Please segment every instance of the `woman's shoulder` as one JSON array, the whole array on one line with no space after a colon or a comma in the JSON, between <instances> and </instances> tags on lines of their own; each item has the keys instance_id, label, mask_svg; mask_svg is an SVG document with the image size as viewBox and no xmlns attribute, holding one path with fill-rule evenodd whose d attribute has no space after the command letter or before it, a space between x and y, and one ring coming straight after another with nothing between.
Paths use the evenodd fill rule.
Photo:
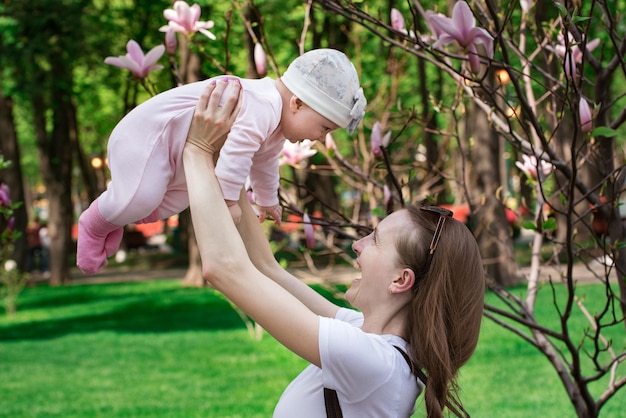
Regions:
<instances>
[{"instance_id":1,"label":"woman's shoulder","mask_svg":"<svg viewBox=\"0 0 626 418\"><path fill-rule=\"evenodd\" d=\"M411 373L410 367L396 347L406 351L406 342L397 336L368 333L348 322L340 320L340 316L355 316L358 312L346 310L339 313L335 319L324 318L320 323L320 352L323 375L324 386L334 389L344 398L349 400L353 406L386 403L385 399L392 399L400 393L405 401L389 406L404 411L410 411L420 390L415 377Z\"/></svg>"},{"instance_id":2,"label":"woman's shoulder","mask_svg":"<svg viewBox=\"0 0 626 418\"><path fill-rule=\"evenodd\" d=\"M338 309L335 319L345 322L347 322L355 326L361 327L363 324L363 314L357 310L345 308L341 307L343 308Z\"/></svg>"}]
</instances>

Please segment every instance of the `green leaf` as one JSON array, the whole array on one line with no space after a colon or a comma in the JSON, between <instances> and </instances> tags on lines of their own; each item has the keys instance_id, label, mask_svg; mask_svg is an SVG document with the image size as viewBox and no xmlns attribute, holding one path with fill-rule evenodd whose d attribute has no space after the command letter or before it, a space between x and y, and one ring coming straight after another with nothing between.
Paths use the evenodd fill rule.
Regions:
<instances>
[{"instance_id":1,"label":"green leaf","mask_svg":"<svg viewBox=\"0 0 626 418\"><path fill-rule=\"evenodd\" d=\"M568 12L564 5L559 2L554 2L555 7L559 10L559 14L563 17L568 15Z\"/></svg>"},{"instance_id":2,"label":"green leaf","mask_svg":"<svg viewBox=\"0 0 626 418\"><path fill-rule=\"evenodd\" d=\"M530 221L523 221L521 225L522 228L529 230L536 231L537 229L537 228L534 222Z\"/></svg>"},{"instance_id":3,"label":"green leaf","mask_svg":"<svg viewBox=\"0 0 626 418\"><path fill-rule=\"evenodd\" d=\"M592 133L593 136L614 137L617 135L617 131L613 129L606 127L599 127L595 129L594 129Z\"/></svg>"},{"instance_id":4,"label":"green leaf","mask_svg":"<svg viewBox=\"0 0 626 418\"><path fill-rule=\"evenodd\" d=\"M376 207L378 208L374 208L371 212L372 215L377 216L383 216L385 215L385 211L384 213L383 209Z\"/></svg>"},{"instance_id":5,"label":"green leaf","mask_svg":"<svg viewBox=\"0 0 626 418\"><path fill-rule=\"evenodd\" d=\"M556 219L554 218L548 218L542 225L542 230L546 231L549 230L555 230L557 226Z\"/></svg>"}]
</instances>

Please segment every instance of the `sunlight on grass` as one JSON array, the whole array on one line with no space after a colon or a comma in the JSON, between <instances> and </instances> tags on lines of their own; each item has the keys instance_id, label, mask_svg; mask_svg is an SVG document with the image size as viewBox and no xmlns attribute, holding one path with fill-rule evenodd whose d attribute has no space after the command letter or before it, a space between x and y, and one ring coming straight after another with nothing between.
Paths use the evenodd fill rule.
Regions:
<instances>
[{"instance_id":1,"label":"sunlight on grass","mask_svg":"<svg viewBox=\"0 0 626 418\"><path fill-rule=\"evenodd\" d=\"M307 364L267 335L260 341L251 339L241 320L224 299L211 289L185 288L177 280L138 283L27 288L21 296L15 318L0 317L0 391L2 398L0 417L269 417L282 391ZM462 398L472 417L567 417L575 415L562 386L548 362L538 351L517 337L485 319L477 352L461 373ZM626 406L625 397L617 395L602 412L601 417L618 417ZM551 317L549 292L541 292L538 315ZM624 333L622 328L612 335L616 344L624 344ZM603 290L589 285L588 298ZM423 416L423 400L419 399L417 416ZM583 319L577 317L581 328L585 325Z\"/></svg>"}]
</instances>

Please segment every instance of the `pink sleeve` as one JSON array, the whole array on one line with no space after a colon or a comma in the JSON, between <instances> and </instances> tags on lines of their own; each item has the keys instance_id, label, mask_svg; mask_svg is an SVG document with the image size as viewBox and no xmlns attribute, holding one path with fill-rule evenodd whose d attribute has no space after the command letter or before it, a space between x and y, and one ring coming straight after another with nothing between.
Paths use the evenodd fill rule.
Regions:
<instances>
[{"instance_id":1,"label":"pink sleeve","mask_svg":"<svg viewBox=\"0 0 626 418\"><path fill-rule=\"evenodd\" d=\"M263 150L254 156L252 168L250 173L251 185L258 205L268 207L278 205L279 201L278 197L279 179L279 156L284 144L282 137L278 140L273 139L265 144L269 145Z\"/></svg>"},{"instance_id":2,"label":"pink sleeve","mask_svg":"<svg viewBox=\"0 0 626 418\"><path fill-rule=\"evenodd\" d=\"M272 133L277 128L280 121L280 111L276 111L275 106L261 95L248 90L244 90L242 108L225 144L220 153L215 172L220 184L225 200L238 200L246 179L250 173L254 157L261 147L263 143Z\"/></svg>"}]
</instances>

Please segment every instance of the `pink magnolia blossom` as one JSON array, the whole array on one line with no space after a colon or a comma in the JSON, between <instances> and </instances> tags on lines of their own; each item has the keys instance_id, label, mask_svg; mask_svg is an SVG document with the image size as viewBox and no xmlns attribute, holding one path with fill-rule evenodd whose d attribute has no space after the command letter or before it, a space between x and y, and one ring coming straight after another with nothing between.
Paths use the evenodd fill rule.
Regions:
<instances>
[{"instance_id":1,"label":"pink magnolia blossom","mask_svg":"<svg viewBox=\"0 0 626 418\"><path fill-rule=\"evenodd\" d=\"M387 206L388 205L391 198L391 192L389 187L386 183L383 188L383 197L385 206Z\"/></svg>"},{"instance_id":2,"label":"pink magnolia blossom","mask_svg":"<svg viewBox=\"0 0 626 418\"><path fill-rule=\"evenodd\" d=\"M197 4L190 6L184 1L176 1L174 4L173 9L166 9L164 12L164 17L169 21L167 26L162 26L159 30L164 32L170 29L182 33L187 36L193 35L194 33L199 32L213 40L217 39L212 32L206 30L214 27L214 21L199 21L201 10L200 6Z\"/></svg>"},{"instance_id":3,"label":"pink magnolia blossom","mask_svg":"<svg viewBox=\"0 0 626 418\"><path fill-rule=\"evenodd\" d=\"M337 151L337 147L333 137L331 133L327 133L325 139L325 143L326 149L335 151L336 152Z\"/></svg>"},{"instance_id":4,"label":"pink magnolia blossom","mask_svg":"<svg viewBox=\"0 0 626 418\"><path fill-rule=\"evenodd\" d=\"M393 29L397 30L397 31L405 33L406 32L405 23L403 16L399 10L395 8L392 8L390 14L391 25Z\"/></svg>"},{"instance_id":5,"label":"pink magnolia blossom","mask_svg":"<svg viewBox=\"0 0 626 418\"><path fill-rule=\"evenodd\" d=\"M133 40L129 40L127 44L127 54L123 56L105 58L104 62L107 64L127 69L136 77L139 79L143 79L147 77L148 73L151 71L162 69L163 65L154 65L162 56L165 50L165 45L159 45L152 48L145 56L139 44Z\"/></svg>"},{"instance_id":6,"label":"pink magnolia blossom","mask_svg":"<svg viewBox=\"0 0 626 418\"><path fill-rule=\"evenodd\" d=\"M579 104L579 114L582 132L588 133L593 129L592 116L591 111L589 105L585 99L581 97Z\"/></svg>"},{"instance_id":7,"label":"pink magnolia blossom","mask_svg":"<svg viewBox=\"0 0 626 418\"><path fill-rule=\"evenodd\" d=\"M455 41L468 52L468 57L471 70L475 73L480 72L480 62L477 50L475 45L483 44L489 58L493 58L493 38L486 29L476 27L475 20L471 10L465 1L458 1L453 8L452 17L449 18L441 14L427 13L427 18L432 28L438 39L433 45L434 48L449 44Z\"/></svg>"},{"instance_id":8,"label":"pink magnolia blossom","mask_svg":"<svg viewBox=\"0 0 626 418\"><path fill-rule=\"evenodd\" d=\"M541 160L539 164L538 163L536 156L529 156L524 154L522 155L523 163L518 161L515 163L518 168L528 176L534 179L538 179L538 167L542 178L548 175L553 169L553 165L547 161Z\"/></svg>"},{"instance_id":9,"label":"pink magnolia blossom","mask_svg":"<svg viewBox=\"0 0 626 418\"><path fill-rule=\"evenodd\" d=\"M166 52L171 56L175 55L177 47L177 41L176 32L172 29L171 28L166 31L165 38L165 42Z\"/></svg>"},{"instance_id":10,"label":"pink magnolia blossom","mask_svg":"<svg viewBox=\"0 0 626 418\"><path fill-rule=\"evenodd\" d=\"M14 231L15 227L15 217L13 216L9 218L7 222L7 230L11 232Z\"/></svg>"},{"instance_id":11,"label":"pink magnolia blossom","mask_svg":"<svg viewBox=\"0 0 626 418\"><path fill-rule=\"evenodd\" d=\"M303 226L306 245L307 249L314 249L315 245L314 228L311 222L309 215L306 213L304 213L303 218Z\"/></svg>"},{"instance_id":12,"label":"pink magnolia blossom","mask_svg":"<svg viewBox=\"0 0 626 418\"><path fill-rule=\"evenodd\" d=\"M532 1L530 0L520 0L520 5L523 11L523 12L527 13L529 12L532 5Z\"/></svg>"},{"instance_id":13,"label":"pink magnolia blossom","mask_svg":"<svg viewBox=\"0 0 626 418\"><path fill-rule=\"evenodd\" d=\"M314 141L306 139L302 141L293 143L287 140L285 142L279 158L279 164L281 165L288 164L286 165L297 166L302 161L316 154L318 152L311 148L314 143Z\"/></svg>"},{"instance_id":14,"label":"pink magnolia blossom","mask_svg":"<svg viewBox=\"0 0 626 418\"><path fill-rule=\"evenodd\" d=\"M377 121L372 128L371 139L371 147L373 155L378 158L383 156L383 149L388 147L391 136L391 131L386 132L384 136L382 136L382 128L381 123Z\"/></svg>"},{"instance_id":15,"label":"pink magnolia blossom","mask_svg":"<svg viewBox=\"0 0 626 418\"><path fill-rule=\"evenodd\" d=\"M578 76L576 66L582 63L584 53L577 44L573 45L576 41L572 34L568 33L567 43L564 34L558 34L558 44L553 47L553 52L564 59L564 69L567 77L571 79L576 79ZM596 38L585 45L585 49L589 52L593 51L600 43L600 39ZM569 43L569 51L566 45Z\"/></svg>"},{"instance_id":16,"label":"pink magnolia blossom","mask_svg":"<svg viewBox=\"0 0 626 418\"><path fill-rule=\"evenodd\" d=\"M572 54L575 64L581 64L584 54L577 44L573 45L576 42L574 36L569 32L568 37L569 44ZM565 36L562 34L558 34L558 44L554 48L554 52L558 55L562 57L566 55L567 50ZM585 45L587 51L592 52L600 43L600 39L596 38Z\"/></svg>"},{"instance_id":17,"label":"pink magnolia blossom","mask_svg":"<svg viewBox=\"0 0 626 418\"><path fill-rule=\"evenodd\" d=\"M381 125L378 121L373 124L370 140L371 146L372 154L378 158L383 156L383 152L381 148L382 146L382 130Z\"/></svg>"},{"instance_id":18,"label":"pink magnolia blossom","mask_svg":"<svg viewBox=\"0 0 626 418\"><path fill-rule=\"evenodd\" d=\"M263 76L267 74L267 60L266 55L261 44L256 42L254 50L254 61L257 73L259 76Z\"/></svg>"},{"instance_id":19,"label":"pink magnolia blossom","mask_svg":"<svg viewBox=\"0 0 626 418\"><path fill-rule=\"evenodd\" d=\"M392 28L397 31L404 35L408 35L412 39L416 39L415 32L411 30L407 31L405 23L403 16L399 10L395 8L392 8L390 14L390 19ZM417 44L416 47L417 49Z\"/></svg>"},{"instance_id":20,"label":"pink magnolia blossom","mask_svg":"<svg viewBox=\"0 0 626 418\"><path fill-rule=\"evenodd\" d=\"M383 148L387 148L391 139L391 131L387 131L383 137L382 140L382 146Z\"/></svg>"},{"instance_id":21,"label":"pink magnolia blossom","mask_svg":"<svg viewBox=\"0 0 626 418\"><path fill-rule=\"evenodd\" d=\"M11 202L10 199L10 191L9 187L5 183L1 183L0 186L0 207L9 207Z\"/></svg>"},{"instance_id":22,"label":"pink magnolia blossom","mask_svg":"<svg viewBox=\"0 0 626 418\"><path fill-rule=\"evenodd\" d=\"M249 203L254 206L256 203L256 198L254 193L251 189L247 189L246 193L247 197Z\"/></svg>"}]
</instances>

